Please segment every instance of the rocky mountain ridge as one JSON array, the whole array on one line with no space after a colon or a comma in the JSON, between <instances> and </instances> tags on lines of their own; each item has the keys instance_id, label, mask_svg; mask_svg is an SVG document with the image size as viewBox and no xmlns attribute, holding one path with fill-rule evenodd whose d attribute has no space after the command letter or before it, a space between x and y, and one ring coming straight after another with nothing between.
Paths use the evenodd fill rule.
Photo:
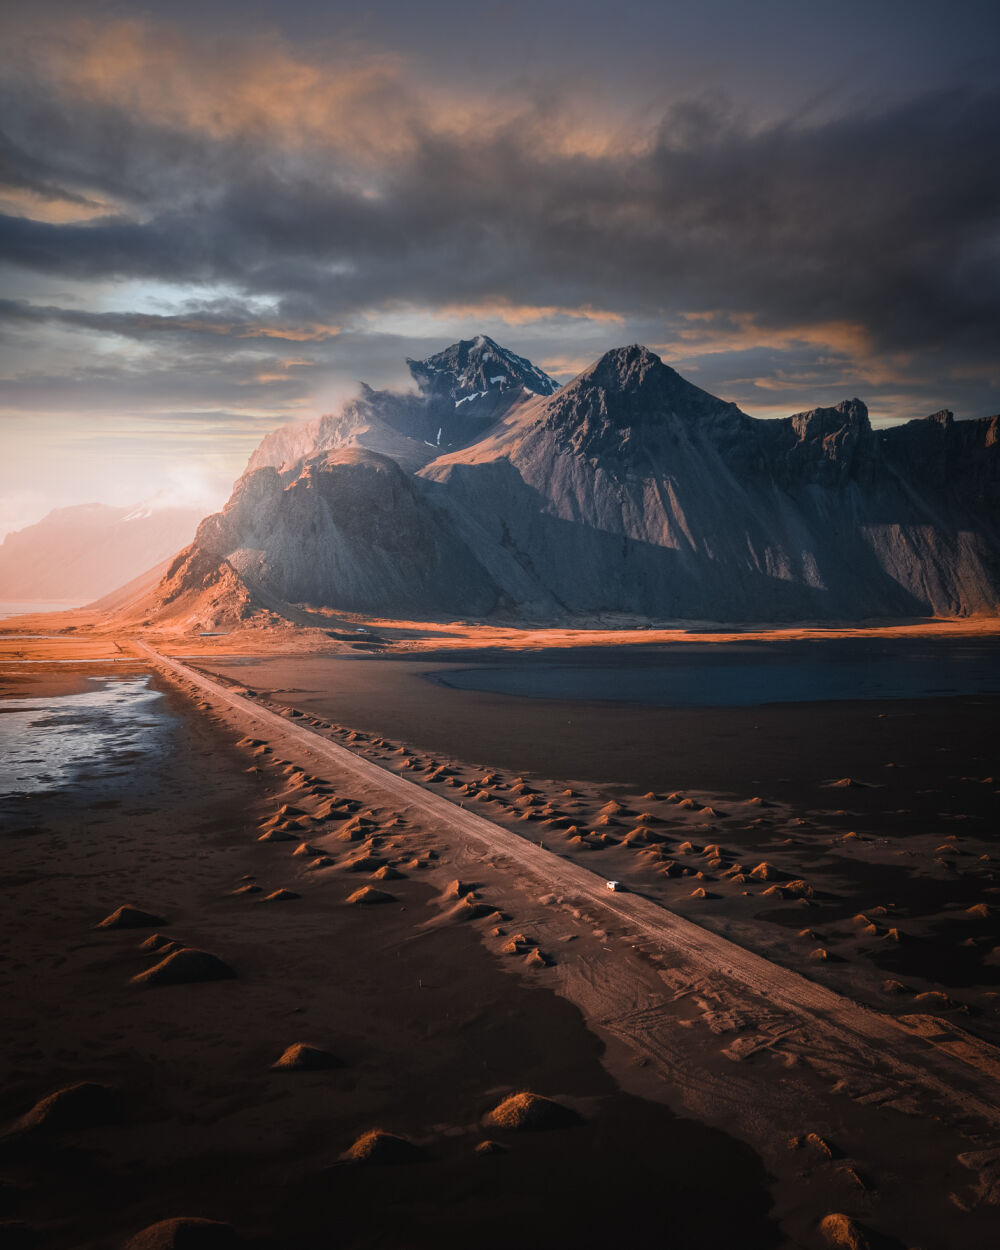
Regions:
<instances>
[{"instance_id":1,"label":"rocky mountain ridge","mask_svg":"<svg viewBox=\"0 0 1000 1250\"><path fill-rule=\"evenodd\" d=\"M500 347L487 336L479 335L471 340L464 340L422 361L406 360L417 390L414 394L375 389L361 381L358 395L343 405L339 412L302 425L284 427L267 436L250 458L248 472L270 465L282 469L318 452L360 446L389 456L409 471L414 471L443 452L473 443L512 404L530 395L552 395L560 385L526 359Z\"/></svg>"},{"instance_id":2,"label":"rocky mountain ridge","mask_svg":"<svg viewBox=\"0 0 1000 1250\"><path fill-rule=\"evenodd\" d=\"M490 616L554 623L612 613L666 619L834 620L996 612L1000 598L1000 417L958 423L946 412L886 430L873 430L864 404L858 399L777 420L757 420L688 382L645 347L611 350L563 388L512 352L501 384L496 344L479 336L411 366L418 394L365 389L337 415L264 441L222 512L207 519L143 609L150 620L169 618L213 625L252 617L259 605L306 604L382 616Z\"/></svg>"}]
</instances>

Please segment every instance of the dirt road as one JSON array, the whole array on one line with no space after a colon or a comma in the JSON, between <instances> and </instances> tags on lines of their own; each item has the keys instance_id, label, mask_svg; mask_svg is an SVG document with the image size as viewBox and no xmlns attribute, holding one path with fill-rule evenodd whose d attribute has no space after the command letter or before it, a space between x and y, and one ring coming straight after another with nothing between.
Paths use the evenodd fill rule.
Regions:
<instances>
[{"instance_id":1,"label":"dirt road","mask_svg":"<svg viewBox=\"0 0 1000 1250\"><path fill-rule=\"evenodd\" d=\"M665 956L667 975L685 994L696 988L708 1004L713 1032L737 1031L731 1058L740 1059L756 1050L778 1047L849 1083L851 1096L866 1103L912 1110L918 1102L921 1114L939 1117L989 1140L1000 1130L1000 1055L997 1050L936 1015L888 1016L860 1005L683 918L637 894L609 892L603 878L374 763L239 694L193 668L136 640L132 648L155 666L193 685L206 697L234 713L245 734L264 738L283 756L318 774L333 765L339 778L350 778L379 794L383 802L402 814L434 826L471 860L499 860L528 875L567 905L597 909L623 926L647 949L655 948ZM658 1055L656 1020L616 1014L611 985L603 1025L647 1047L667 1067L670 1056Z\"/></svg>"}]
</instances>

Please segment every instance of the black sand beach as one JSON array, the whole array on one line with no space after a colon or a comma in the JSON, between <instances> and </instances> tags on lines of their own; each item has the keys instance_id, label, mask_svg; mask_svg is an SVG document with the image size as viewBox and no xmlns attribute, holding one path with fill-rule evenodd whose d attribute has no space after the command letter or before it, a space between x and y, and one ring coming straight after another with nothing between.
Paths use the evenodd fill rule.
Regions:
<instances>
[{"instance_id":1,"label":"black sand beach","mask_svg":"<svg viewBox=\"0 0 1000 1250\"><path fill-rule=\"evenodd\" d=\"M9 1009L1 1115L11 1132L0 1144L4 1217L25 1223L44 1246L115 1247L145 1225L180 1214L226 1221L259 1246L433 1246L534 1244L599 1247L614 1239L625 1206L633 1245L660 1245L664 1204L673 1209L671 1228L686 1244L729 1245L729 1219L712 1199L720 1173L741 1209L746 1245L778 1245L765 1170L752 1151L724 1133L675 1116L664 1106L623 1092L601 1062L603 1047L576 1009L530 977L506 975L469 925L423 928L439 890L408 875L392 883L394 904L368 909L345 906L344 897L366 877L311 882L286 847L258 843L256 821L278 806L290 784L285 776L247 777L244 753L183 699L171 693L156 708L156 761L129 745L27 797L4 796L4 967L0 992ZM578 1109L577 1127L541 1134L498 1134L504 1153L482 1158L474 1148L490 1136L478 1121L508 1090L536 1089ZM24 1133L15 1123L40 1098L84 1080L107 1085L118 1099L115 1122ZM237 976L218 983L142 988L129 982L159 958L140 947L154 932L224 958ZM349 1166L338 1160L358 1136L375 1126L403 1135L420 1149L412 1167ZM326 1071L281 1074L269 1070L285 1047L301 1040L331 1049L342 1066ZM163 922L154 928L94 929L123 902L149 908ZM284 886L296 894L287 904L260 901ZM233 896L250 880L261 892Z\"/></svg>"},{"instance_id":2,"label":"black sand beach","mask_svg":"<svg viewBox=\"0 0 1000 1250\"><path fill-rule=\"evenodd\" d=\"M685 981L632 934L497 864L471 861L438 830L405 821L370 795L310 774L237 730L211 699L123 664L121 689L164 692L143 707L147 736L112 738L99 757L3 803L6 966L0 988L15 1010L2 1110L5 1215L51 1246L111 1249L156 1220L187 1214L225 1221L259 1247L502 1245L617 1245L627 1218L629 1245L662 1245L665 1214L677 1246L731 1246L734 1208L745 1246L825 1246L824 1216L847 1212L872 1246L992 1246L989 1141L897 1092L888 1107L832 1055L819 1060L770 1027L756 1007L714 1006L711 989ZM353 750L673 909L676 913L902 1021L938 1021L942 1038L996 1037L995 796L991 697L671 708L474 693L443 684L469 655L406 659L275 655L200 663ZM26 1133L18 1119L47 1094L85 1080L114 1090L117 1123ZM527 1089L554 1099L580 1122L545 1134L492 1129L482 1117L507 1094ZM205 984L143 985L132 980L171 956L168 941L217 956L235 976ZM6 670L8 694L45 699L36 732L71 732L51 669ZM373 1128L404 1138L413 1162L382 1166L344 1162L344 1153ZM332 1055L336 1066L295 1073L270 1070L283 1051L301 1041ZM124 903L151 911L157 923L145 929L93 928ZM67 670L64 692L78 695L108 668ZM659 1051L645 1020L658 1020L671 1049ZM349 904L370 890L389 897L378 907ZM973 1067L963 1079L970 1094L989 1080ZM487 1139L505 1148L492 1156L475 1151Z\"/></svg>"}]
</instances>

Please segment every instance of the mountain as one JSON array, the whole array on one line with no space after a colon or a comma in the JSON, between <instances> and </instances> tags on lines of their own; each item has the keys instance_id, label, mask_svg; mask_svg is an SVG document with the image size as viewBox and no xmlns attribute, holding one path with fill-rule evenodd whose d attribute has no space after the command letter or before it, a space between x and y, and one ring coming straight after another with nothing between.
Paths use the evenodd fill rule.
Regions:
<instances>
[{"instance_id":1,"label":"mountain","mask_svg":"<svg viewBox=\"0 0 1000 1250\"><path fill-rule=\"evenodd\" d=\"M281 470L320 452L359 446L388 456L409 471L415 471L445 451L463 447L478 439L501 414L529 395L552 395L560 385L527 360L497 345L491 338L481 335L462 341L423 361L406 360L418 393L412 394L374 389L362 382L358 396L345 404L339 412L308 423L279 429L264 439L249 461L248 472L271 465Z\"/></svg>"},{"instance_id":2,"label":"mountain","mask_svg":"<svg viewBox=\"0 0 1000 1250\"><path fill-rule=\"evenodd\" d=\"M957 423L948 412L876 432L860 399L775 420L758 420L693 385L640 345L610 351L561 389L527 362L481 336L409 366L420 391L406 396L364 389L341 413L297 433L280 432L264 442L222 512L206 520L143 608L148 618L203 625L250 619L265 609L285 615L298 603L387 616L497 616L535 621L564 621L611 613L670 619L760 620L843 619L996 612L1000 599L1000 417ZM421 436L440 421L442 443Z\"/></svg>"},{"instance_id":3,"label":"mountain","mask_svg":"<svg viewBox=\"0 0 1000 1250\"><path fill-rule=\"evenodd\" d=\"M191 541L202 513L188 508L155 508L145 505L125 508L93 503L53 510L37 523L7 535L0 546L0 600L54 600L90 602L164 561Z\"/></svg>"},{"instance_id":4,"label":"mountain","mask_svg":"<svg viewBox=\"0 0 1000 1250\"><path fill-rule=\"evenodd\" d=\"M612 610L681 618L785 619L952 614L994 610L1000 598L1000 455L996 446L999 420L955 423L948 413L876 433L859 399L778 420L759 421L693 386L643 347L610 352L547 402L526 405L467 453L443 455L422 471L442 488L442 498L458 529L480 532L479 547L504 554L494 565L500 582L519 601L532 601L542 587L570 615Z\"/></svg>"},{"instance_id":5,"label":"mountain","mask_svg":"<svg viewBox=\"0 0 1000 1250\"><path fill-rule=\"evenodd\" d=\"M421 361L407 359L408 369L424 395L441 397L451 401L456 408L470 401L474 397L520 389L544 396L553 394L560 385L530 361L499 345L488 336L478 335L473 340L462 340L439 353Z\"/></svg>"},{"instance_id":6,"label":"mountain","mask_svg":"<svg viewBox=\"0 0 1000 1250\"><path fill-rule=\"evenodd\" d=\"M165 606L195 585L229 592L236 586L240 616L254 605L253 591L263 591L268 603L325 603L328 587L336 587L337 598L371 612L388 599L403 613L426 613L430 603L441 613L464 612L470 602L483 612L492 606L496 591L449 520L427 504L425 485L390 458L358 446L311 455L284 477L272 466L244 475L222 512L203 521L194 544L174 562L162 586Z\"/></svg>"}]
</instances>

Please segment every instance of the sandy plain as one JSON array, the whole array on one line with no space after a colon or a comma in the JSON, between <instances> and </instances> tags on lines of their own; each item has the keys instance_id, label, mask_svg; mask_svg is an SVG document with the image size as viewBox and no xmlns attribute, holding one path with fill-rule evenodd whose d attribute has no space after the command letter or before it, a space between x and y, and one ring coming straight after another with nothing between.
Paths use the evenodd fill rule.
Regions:
<instances>
[{"instance_id":1,"label":"sandy plain","mask_svg":"<svg viewBox=\"0 0 1000 1250\"><path fill-rule=\"evenodd\" d=\"M575 715L604 717L598 770L554 703L484 696L489 731L473 734L454 708L471 696L427 681L422 663L447 666L436 630L401 663L344 624L345 639L250 635L152 640L296 725L579 865L793 973L903 1023L899 1051L925 1044L954 1086L953 1101L901 1073L892 1053L860 1063L760 1000L667 954L622 918L546 885L535 873L470 854L469 845L327 760L308 759L204 690L158 673L173 727L169 750L60 792L4 803L4 999L15 1006L2 1108L8 1128L46 1093L84 1079L113 1085L122 1100L119 1122L55 1134L12 1132L3 1145L4 1213L53 1246L115 1246L155 1220L189 1214L224 1220L258 1245L575 1245L824 1246L836 1232L822 1218L844 1212L871 1246L995 1245L1000 1131L988 1108L996 1105L995 820L995 700L934 699L876 709L851 704L722 709L575 708ZM152 671L126 638L1 636L4 694L46 697ZM237 972L232 981L140 988L130 982L157 960L138 946L153 933L217 954ZM577 1114L578 1125L539 1134L490 1129L481 1117L506 1094L526 1088L554 1099ZM376 1126L400 1134L420 1149L413 1166L344 1164L340 1154ZM329 1050L343 1067L276 1074L269 1066L295 1041ZM92 927L123 902L147 908L167 923L140 932ZM366 886L393 896L377 907L346 902ZM651 736L667 748L635 769ZM508 1149L485 1157L475 1147L488 1138Z\"/></svg>"}]
</instances>

